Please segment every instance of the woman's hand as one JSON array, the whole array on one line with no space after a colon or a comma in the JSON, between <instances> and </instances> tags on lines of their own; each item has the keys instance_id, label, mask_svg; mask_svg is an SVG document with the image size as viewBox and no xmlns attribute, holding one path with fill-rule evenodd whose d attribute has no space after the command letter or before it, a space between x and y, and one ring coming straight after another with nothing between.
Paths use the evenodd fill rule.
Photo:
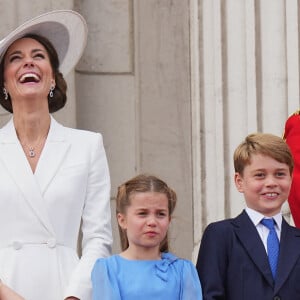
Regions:
<instances>
[{"instance_id":1,"label":"woman's hand","mask_svg":"<svg viewBox=\"0 0 300 300\"><path fill-rule=\"evenodd\" d=\"M5 284L1 283L0 284L0 300L25 300L25 299L8 287Z\"/></svg>"}]
</instances>

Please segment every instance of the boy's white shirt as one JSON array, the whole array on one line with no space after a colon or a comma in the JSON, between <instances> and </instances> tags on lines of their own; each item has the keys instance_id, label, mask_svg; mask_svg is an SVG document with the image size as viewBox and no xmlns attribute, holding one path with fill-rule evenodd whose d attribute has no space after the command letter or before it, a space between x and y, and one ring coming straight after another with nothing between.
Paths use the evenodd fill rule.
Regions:
<instances>
[{"instance_id":1,"label":"boy's white shirt","mask_svg":"<svg viewBox=\"0 0 300 300\"><path fill-rule=\"evenodd\" d=\"M263 218L271 218L267 217L260 213L248 207L245 208L247 214L255 226L262 241L267 252L267 238L269 233L269 229L262 224L260 223ZM275 228L279 241L280 241L281 230L282 220L282 212L280 212L272 217L275 221Z\"/></svg>"}]
</instances>

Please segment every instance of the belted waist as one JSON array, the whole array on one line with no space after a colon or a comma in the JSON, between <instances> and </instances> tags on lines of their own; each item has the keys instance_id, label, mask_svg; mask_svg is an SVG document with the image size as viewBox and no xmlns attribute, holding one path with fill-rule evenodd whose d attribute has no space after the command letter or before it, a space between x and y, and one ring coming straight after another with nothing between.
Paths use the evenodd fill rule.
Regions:
<instances>
[{"instance_id":1,"label":"belted waist","mask_svg":"<svg viewBox=\"0 0 300 300\"><path fill-rule=\"evenodd\" d=\"M44 245L48 247L49 248L55 248L59 246L70 248L76 251L74 248L65 244L61 243L54 238L51 238L47 239L38 241L28 240L29 241L17 239L11 241L7 243L1 243L0 241L0 249L3 248L11 247L16 250L20 250L23 246L30 245Z\"/></svg>"}]
</instances>

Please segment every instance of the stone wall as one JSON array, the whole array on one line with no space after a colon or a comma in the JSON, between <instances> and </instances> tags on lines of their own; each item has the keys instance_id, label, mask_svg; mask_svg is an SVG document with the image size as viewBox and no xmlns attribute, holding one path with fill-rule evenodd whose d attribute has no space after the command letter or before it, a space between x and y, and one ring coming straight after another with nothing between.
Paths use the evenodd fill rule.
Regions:
<instances>
[{"instance_id":1,"label":"stone wall","mask_svg":"<svg viewBox=\"0 0 300 300\"><path fill-rule=\"evenodd\" d=\"M115 245L114 252L119 252L118 234L114 217L114 201L118 185L136 174L143 172L153 173L165 180L178 192L178 204L171 230L171 243L173 251L183 257L195 259L202 232L208 223L237 215L245 205L242 196L237 193L233 184L232 154L235 147L249 132L262 131L282 135L285 118L299 107L299 4L296 0L114 0L82 1L42 0L0 0L0 10L5 13L1 18L0 37L28 18L53 9L73 9L81 13L87 20L89 31L87 47L76 69L67 79L69 87L67 107L54 115L58 120L68 126L102 132L109 162L112 181L111 200L113 211ZM1 109L0 123L4 124L10 116Z\"/></svg>"}]
</instances>

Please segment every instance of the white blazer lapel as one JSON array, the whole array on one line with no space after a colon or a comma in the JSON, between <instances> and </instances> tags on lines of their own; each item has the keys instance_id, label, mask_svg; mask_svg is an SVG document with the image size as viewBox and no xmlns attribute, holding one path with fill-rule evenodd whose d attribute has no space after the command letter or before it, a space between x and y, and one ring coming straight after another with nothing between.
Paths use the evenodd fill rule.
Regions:
<instances>
[{"instance_id":1,"label":"white blazer lapel","mask_svg":"<svg viewBox=\"0 0 300 300\"><path fill-rule=\"evenodd\" d=\"M46 229L52 234L54 234L53 227L49 219L45 204L44 203L41 191L24 153L22 148L18 140L12 119L7 125L0 130L0 159L10 175L22 193L25 199L37 217Z\"/></svg>"},{"instance_id":2,"label":"white blazer lapel","mask_svg":"<svg viewBox=\"0 0 300 300\"><path fill-rule=\"evenodd\" d=\"M35 173L36 178L39 183L40 188L43 195L51 181L54 177L58 170L61 166L71 144L66 140L66 138L63 133L64 131L64 127L58 123L51 117L51 124L47 139Z\"/></svg>"}]
</instances>

